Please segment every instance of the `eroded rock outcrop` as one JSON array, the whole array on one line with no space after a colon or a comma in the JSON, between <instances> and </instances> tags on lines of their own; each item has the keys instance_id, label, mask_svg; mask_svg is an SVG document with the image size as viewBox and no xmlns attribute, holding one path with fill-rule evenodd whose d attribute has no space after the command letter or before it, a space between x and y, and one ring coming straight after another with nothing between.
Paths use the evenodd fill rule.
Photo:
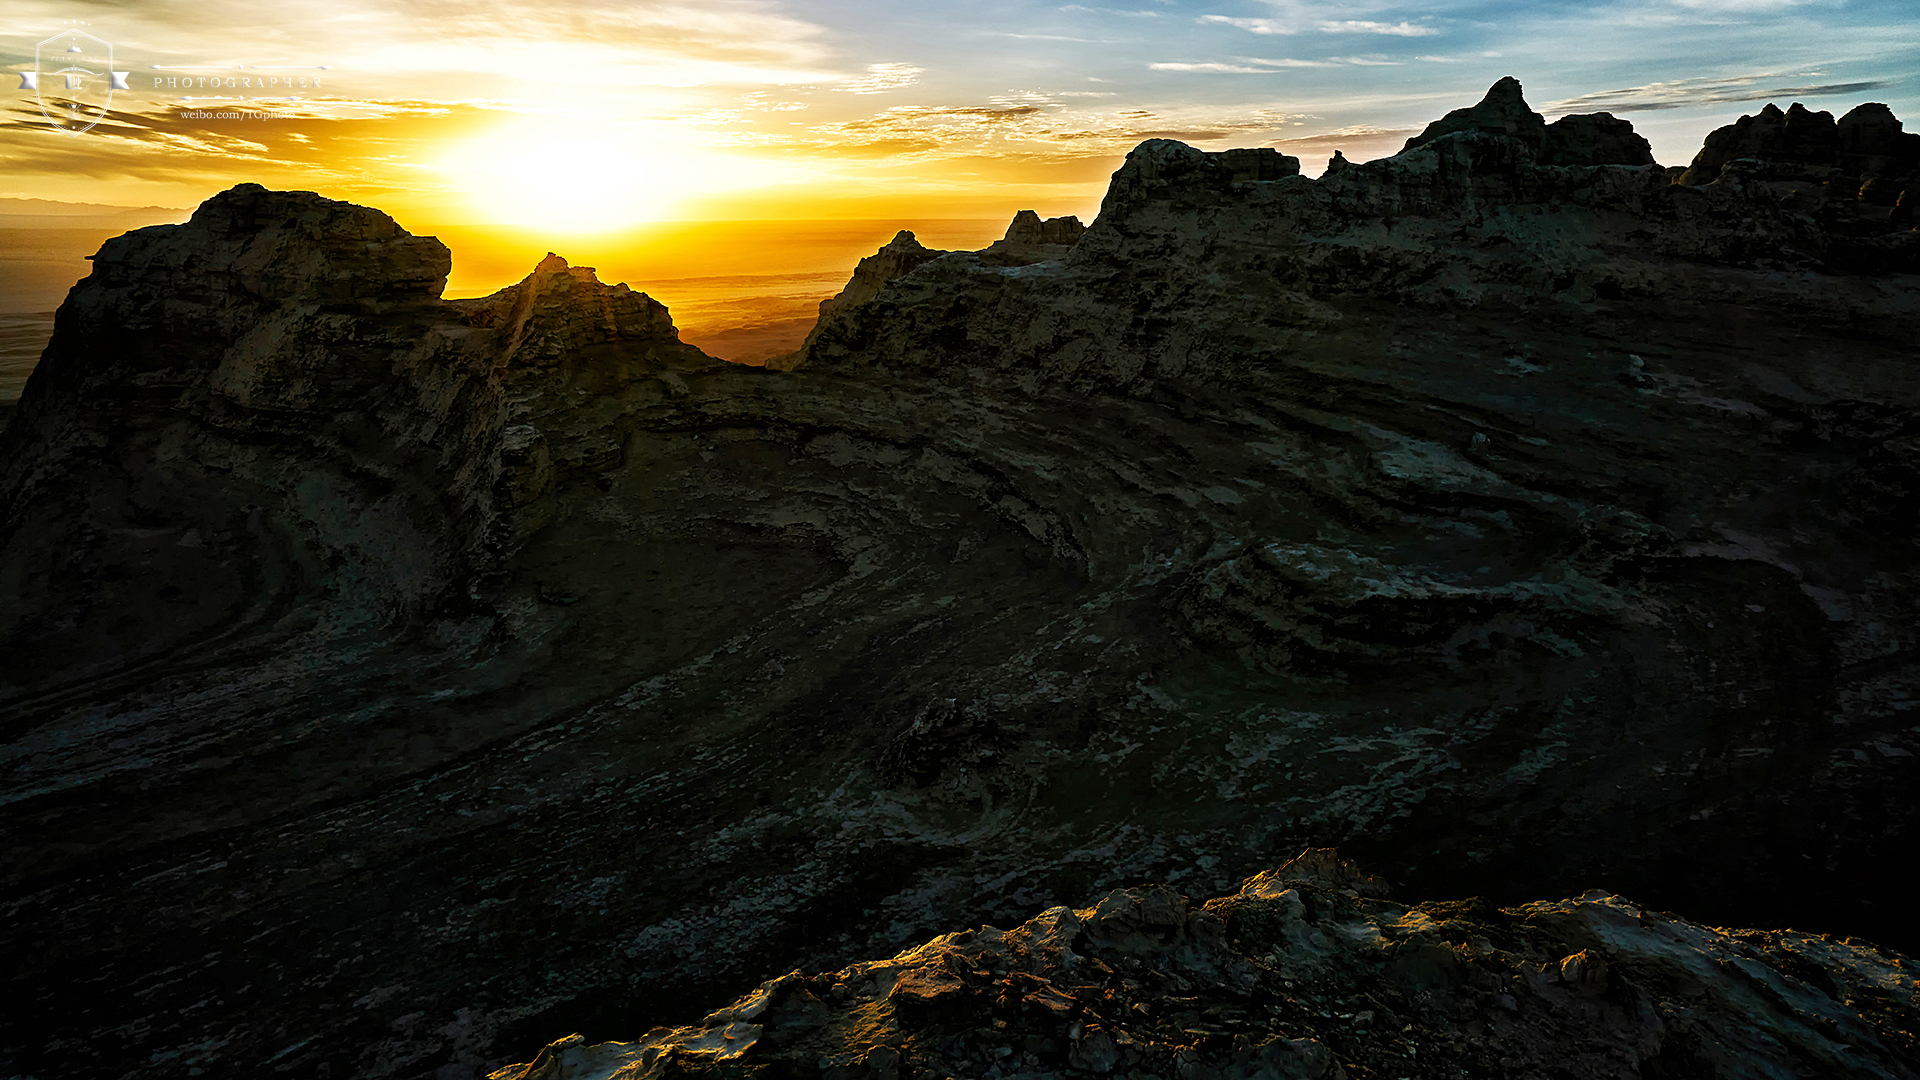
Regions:
<instances>
[{"instance_id":1,"label":"eroded rock outcrop","mask_svg":"<svg viewBox=\"0 0 1920 1080\"><path fill-rule=\"evenodd\" d=\"M873 255L860 260L848 284L839 294L821 303L821 311L823 315L837 307L853 306L871 298L888 282L905 275L926 262L949 253L943 250L925 248L910 231L903 230Z\"/></svg>"},{"instance_id":2,"label":"eroded rock outcrop","mask_svg":"<svg viewBox=\"0 0 1920 1080\"><path fill-rule=\"evenodd\" d=\"M1424 145L1444 136L1462 133L1492 133L1504 136L1537 151L1545 139L1547 126L1543 118L1525 103L1521 83L1510 75L1496 82L1481 101L1474 106L1454 110L1428 125L1420 134L1409 139L1403 147L1403 152Z\"/></svg>"},{"instance_id":3,"label":"eroded rock outcrop","mask_svg":"<svg viewBox=\"0 0 1920 1080\"><path fill-rule=\"evenodd\" d=\"M1565 115L1550 125L1526 104L1519 81L1509 76L1496 82L1482 101L1469 108L1454 110L1405 143L1403 152L1455 133L1482 133L1498 135L1531 152L1540 164L1555 166L1623 165L1645 166L1654 164L1649 143L1633 131L1631 123L1606 113Z\"/></svg>"},{"instance_id":4,"label":"eroded rock outcrop","mask_svg":"<svg viewBox=\"0 0 1920 1080\"><path fill-rule=\"evenodd\" d=\"M1576 899L1499 908L1480 899L1405 905L1389 900L1382 883L1323 851L1312 851L1202 905L1161 884L1118 890L1083 910L1057 906L1005 932L990 926L944 935L893 957L817 974L782 975L690 1027L656 1029L632 1042L590 1044L578 1035L549 1044L532 1062L498 1070L491 1080L603 1080L754 1073L849 1078L1132 1076L1335 1080L1355 1076L1532 1078L1765 1077L1831 1076L1901 1078L1920 1076L1920 987L1909 959L1861 943L1792 932L1728 931L1703 927L1596 889Z\"/></svg>"},{"instance_id":5,"label":"eroded rock outcrop","mask_svg":"<svg viewBox=\"0 0 1920 1080\"><path fill-rule=\"evenodd\" d=\"M439 298L450 256L437 239L411 236L380 212L307 194L241 185L205 203L187 224L140 228L107 243L59 313L54 336L0 449L0 559L14 603L0 611L0 634L12 655L8 683L38 691L184 648L212 648L241 631L342 634L417 622L454 601L545 519L555 487L618 462L621 389L649 375L661 358L700 355L678 342L664 306L550 256L527 280L485 301L443 305Z\"/></svg>"},{"instance_id":6,"label":"eroded rock outcrop","mask_svg":"<svg viewBox=\"0 0 1920 1080\"><path fill-rule=\"evenodd\" d=\"M981 258L990 265L1017 266L1064 258L1085 234L1085 227L1072 215L1042 220L1035 211L1023 210L1017 213L1003 238L980 252Z\"/></svg>"},{"instance_id":7,"label":"eroded rock outcrop","mask_svg":"<svg viewBox=\"0 0 1920 1080\"><path fill-rule=\"evenodd\" d=\"M1784 113L1773 104L1709 134L1701 151L1677 182L1688 185L1710 184L1721 178L1733 162L1747 163L1741 174L1756 179L1820 185L1842 201L1858 200L1884 206L1892 205L1920 172L1920 134L1904 133L1902 124L1883 103L1862 104L1835 121L1830 112L1809 110L1795 102Z\"/></svg>"},{"instance_id":8,"label":"eroded rock outcrop","mask_svg":"<svg viewBox=\"0 0 1920 1080\"><path fill-rule=\"evenodd\" d=\"M1920 235L1887 210L1855 199L1806 201L1791 185L1673 182L1625 122L1600 114L1567 117L1549 126L1523 102L1518 82L1506 78L1481 103L1433 123L1398 156L1330 170L1318 182L1296 175L1250 181L1215 155L1167 139L1143 142L1114 176L1099 217L1058 273L1012 275L962 253L928 262L898 281L898 305L885 293L825 316L795 362L827 364L886 354L936 368L965 368L981 362L1030 377L1126 383L1159 366L1181 370L1242 349L1196 327L1229 307L1265 304L1261 321L1293 325L1324 298L1368 295L1423 305L1523 308L1611 299L1747 294L1754 299L1827 308L1859 302L1846 285L1802 271L1912 273L1920 269ZM1174 326L1187 326L1171 353L1144 346ZM1703 264L1736 269L1739 279L1698 271ZM1838 161L1831 137L1817 153ZM1203 267L1212 282L1188 280ZM1225 332L1263 336L1249 326Z\"/></svg>"},{"instance_id":9,"label":"eroded rock outcrop","mask_svg":"<svg viewBox=\"0 0 1920 1080\"><path fill-rule=\"evenodd\" d=\"M1553 165L1512 133L1477 126L1311 181L1274 157L1147 142L1118 171L1101 214L1066 256L1013 267L901 243L864 298L833 308L792 372L718 364L677 343L659 307L556 258L493 299L436 301L429 243L358 207L249 188L217 198L198 224L122 237L74 297L7 444L6 565L33 568L9 585L0 709L0 857L13 1010L0 1018L0 1075L312 1074L473 1078L571 1030L598 1044L793 970L836 970L984 920L1003 926L1143 880L1211 896L1301 846L1339 843L1421 896L1487 895L1496 907L1597 885L1704 921L1863 935L1910 949L1901 852L1919 835L1920 381L1912 230L1740 179L1676 186L1657 165ZM151 290L123 259L193 251Z\"/></svg>"}]
</instances>

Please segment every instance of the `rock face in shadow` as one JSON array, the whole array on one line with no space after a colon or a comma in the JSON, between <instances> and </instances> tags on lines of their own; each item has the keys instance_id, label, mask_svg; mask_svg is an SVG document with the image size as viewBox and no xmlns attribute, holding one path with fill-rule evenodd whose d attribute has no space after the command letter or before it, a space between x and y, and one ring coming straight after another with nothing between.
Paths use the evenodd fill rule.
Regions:
<instances>
[{"instance_id":1,"label":"rock face in shadow","mask_svg":"<svg viewBox=\"0 0 1920 1080\"><path fill-rule=\"evenodd\" d=\"M445 304L438 299L451 259L437 239L410 236L377 210L245 184L206 202L187 224L139 229L107 243L59 313L54 337L0 450L0 502L7 514L0 559L12 603L0 615L14 693L47 694L100 675L247 642L385 632L466 602L471 582L546 518L549 493L586 473L619 463L621 438L599 405L666 357L700 356L678 342L664 306L551 256L523 283L486 300Z\"/></svg>"},{"instance_id":2,"label":"rock face in shadow","mask_svg":"<svg viewBox=\"0 0 1920 1080\"><path fill-rule=\"evenodd\" d=\"M1479 104L1469 108L1454 110L1406 142L1403 153L1447 136L1465 133L1481 133L1501 136L1519 152L1531 151L1539 164L1561 166L1625 165L1642 166L1654 164L1649 143L1634 132L1631 123L1604 113L1566 115L1550 125L1526 104L1520 82L1509 76L1498 81Z\"/></svg>"},{"instance_id":3,"label":"rock face in shadow","mask_svg":"<svg viewBox=\"0 0 1920 1080\"><path fill-rule=\"evenodd\" d=\"M1911 949L1898 860L1915 838L1919 441L1915 233L1894 218L1740 179L1673 185L1659 166L1548 164L1526 137L1480 124L1312 181L1277 156L1144 143L1116 174L1099 217L1064 256L1015 266L901 240L828 312L789 372L720 364L681 344L658 304L553 257L494 298L437 300L444 250L374 212L299 194L236 188L193 220L113 240L71 297L6 440L0 508L4 875L13 1009L0 1029L0 1075L477 1076L573 1030L600 1044L792 970L832 970L986 920L1005 925L1146 880L1212 896L1305 845L1340 844L1421 896L1485 895L1497 906L1599 886L1708 922L1864 935Z\"/></svg>"},{"instance_id":4,"label":"rock face in shadow","mask_svg":"<svg viewBox=\"0 0 1920 1080\"><path fill-rule=\"evenodd\" d=\"M1526 104L1520 82L1511 76L1501 79L1492 86L1482 101L1471 107L1453 110L1427 126L1420 135L1410 138L1403 147L1403 152L1429 143L1445 136L1463 133L1492 133L1537 150L1545 140L1547 126L1543 118Z\"/></svg>"},{"instance_id":5,"label":"rock face in shadow","mask_svg":"<svg viewBox=\"0 0 1920 1080\"><path fill-rule=\"evenodd\" d=\"M1279 1080L1342 1080L1355 1076L1534 1078L1683 1076L1697 1078L1831 1076L1905 1078L1920 1075L1920 990L1909 960L1861 943L1790 932L1725 931L1703 927L1595 889L1576 899L1499 908L1482 900L1395 904L1378 881L1320 850L1246 881L1236 893L1197 904L1163 884L1116 890L1082 910L1056 906L1006 932L990 926L943 935L892 957L811 975L796 971L770 981L691 1026L655 1029L632 1042L591 1045L578 1035L549 1044L532 1062L496 1071L491 1080L630 1080L681 1075L880 1077L1010 1076L1269 1077Z\"/></svg>"},{"instance_id":6,"label":"rock face in shadow","mask_svg":"<svg viewBox=\"0 0 1920 1080\"><path fill-rule=\"evenodd\" d=\"M1084 234L1085 228L1074 215L1042 220L1035 211L1023 210L1017 213L1003 238L980 252L981 258L989 264L1007 266L1026 265L1065 257Z\"/></svg>"},{"instance_id":7,"label":"rock face in shadow","mask_svg":"<svg viewBox=\"0 0 1920 1080\"><path fill-rule=\"evenodd\" d=\"M821 302L820 308L823 315L837 306L849 306L863 302L876 294L884 284L911 271L924 263L947 253L943 250L925 248L910 231L903 230L873 255L861 260L847 286L836 296Z\"/></svg>"},{"instance_id":8,"label":"rock face in shadow","mask_svg":"<svg viewBox=\"0 0 1920 1080\"><path fill-rule=\"evenodd\" d=\"M1804 205L1859 204L1873 223L1888 222L1887 212L1870 209L1896 206L1905 192L1920 190L1920 134L1908 133L1886 105L1874 102L1858 106L1835 121L1831 113L1810 111L1796 102L1784 113L1772 104L1710 134L1689 168L1675 182L1695 187L1727 179L1763 184L1777 197L1794 198ZM1912 226L1910 202L1905 212L1891 224Z\"/></svg>"}]
</instances>

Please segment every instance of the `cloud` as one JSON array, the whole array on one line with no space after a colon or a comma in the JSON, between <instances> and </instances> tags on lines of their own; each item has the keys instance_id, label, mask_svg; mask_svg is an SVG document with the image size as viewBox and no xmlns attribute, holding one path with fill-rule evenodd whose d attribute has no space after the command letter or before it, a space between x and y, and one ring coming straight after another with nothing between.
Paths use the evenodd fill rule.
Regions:
<instances>
[{"instance_id":1,"label":"cloud","mask_svg":"<svg viewBox=\"0 0 1920 1080\"><path fill-rule=\"evenodd\" d=\"M739 99L743 107L751 111L766 112L784 112L805 110L811 107L808 102L773 99L769 91L756 91L741 95Z\"/></svg>"},{"instance_id":2,"label":"cloud","mask_svg":"<svg viewBox=\"0 0 1920 1080\"><path fill-rule=\"evenodd\" d=\"M1040 34L1027 34L1007 32L987 31L985 35L1024 40L1039 40L1060 41L1095 44L1114 44L1113 39L1094 39L1072 36Z\"/></svg>"},{"instance_id":3,"label":"cloud","mask_svg":"<svg viewBox=\"0 0 1920 1080\"><path fill-rule=\"evenodd\" d=\"M1232 17L1217 15L1202 15L1198 21L1202 23L1216 23L1230 25L1261 35L1289 35L1298 32L1294 26L1281 20L1268 18Z\"/></svg>"},{"instance_id":4,"label":"cloud","mask_svg":"<svg viewBox=\"0 0 1920 1080\"><path fill-rule=\"evenodd\" d=\"M945 159L976 153L1009 154L1040 158L1121 152L1150 137L1205 141L1266 134L1295 121L1295 115L1272 109L1183 109L1170 116L1144 109L1108 110L1072 109L1058 102L1019 104L898 106L864 119L815 126L788 147L831 156L869 158L887 155L916 155L920 160Z\"/></svg>"},{"instance_id":5,"label":"cloud","mask_svg":"<svg viewBox=\"0 0 1920 1080\"><path fill-rule=\"evenodd\" d=\"M1831 0L1670 0L1675 6L1699 10L1746 13L1770 12L1805 6L1840 6Z\"/></svg>"},{"instance_id":6,"label":"cloud","mask_svg":"<svg viewBox=\"0 0 1920 1080\"><path fill-rule=\"evenodd\" d=\"M1397 144L1421 131L1416 128L1383 128L1371 125L1355 125L1320 134L1289 138L1277 141L1275 145L1290 152L1301 153L1316 151L1329 153L1334 150L1351 150L1359 146L1376 146L1388 143Z\"/></svg>"},{"instance_id":7,"label":"cloud","mask_svg":"<svg viewBox=\"0 0 1920 1080\"><path fill-rule=\"evenodd\" d=\"M1767 100L1850 94L1883 88L1891 84L1883 80L1801 85L1779 85L1780 75L1754 75L1723 78L1691 78L1592 93L1549 103L1545 110L1557 113L1602 111L1619 112L1660 110Z\"/></svg>"},{"instance_id":8,"label":"cloud","mask_svg":"<svg viewBox=\"0 0 1920 1080\"><path fill-rule=\"evenodd\" d=\"M1140 18L1161 18L1162 12L1149 10L1132 10L1095 7L1074 4L1058 8L1063 12L1091 14L1101 14Z\"/></svg>"},{"instance_id":9,"label":"cloud","mask_svg":"<svg viewBox=\"0 0 1920 1080\"><path fill-rule=\"evenodd\" d=\"M856 94L874 94L901 88L915 84L924 69L906 63L888 62L869 65L866 74L845 81L832 88L838 91Z\"/></svg>"},{"instance_id":10,"label":"cloud","mask_svg":"<svg viewBox=\"0 0 1920 1080\"><path fill-rule=\"evenodd\" d=\"M1438 35L1441 31L1436 28L1403 21L1398 23L1387 23L1357 20L1320 22L1315 28L1322 32L1333 33L1355 33L1413 37Z\"/></svg>"},{"instance_id":11,"label":"cloud","mask_svg":"<svg viewBox=\"0 0 1920 1080\"><path fill-rule=\"evenodd\" d=\"M390 157L397 132L422 123L442 127L492 120L497 112L481 105L451 106L435 102L405 101L341 103L308 101L272 104L197 103L140 111L116 109L83 138L36 138L32 153L8 154L9 139L0 143L0 165L11 175L87 176L115 179L146 175L211 193L244 178L278 186L313 188L317 183L341 186L368 185L391 186ZM0 134L44 128L45 122L31 98L9 103L0 112ZM222 113L242 110L267 119L202 119L191 115L199 111ZM329 105L353 105L352 115L336 115Z\"/></svg>"},{"instance_id":12,"label":"cloud","mask_svg":"<svg viewBox=\"0 0 1920 1080\"><path fill-rule=\"evenodd\" d=\"M360 94L374 84L398 97L445 85L445 75L508 77L535 84L564 69L574 86L650 86L827 81L835 78L826 28L785 14L772 0L504 0L481 7L449 0L276 0L272 20L261 20L258 8L231 0L60 0L59 15L92 17L118 46L138 56L142 64L329 64L360 79ZM17 0L8 14L27 19L37 9L55 10L51 0Z\"/></svg>"},{"instance_id":13,"label":"cloud","mask_svg":"<svg viewBox=\"0 0 1920 1080\"><path fill-rule=\"evenodd\" d=\"M1150 70L1207 73L1222 73L1245 74L1273 73L1292 68L1318 68L1344 66L1399 66L1399 62L1378 57L1356 56L1352 57L1327 57L1315 60L1286 58L1233 57L1231 62L1153 62L1148 65Z\"/></svg>"},{"instance_id":14,"label":"cloud","mask_svg":"<svg viewBox=\"0 0 1920 1080\"><path fill-rule=\"evenodd\" d=\"M1256 67L1213 62L1203 63L1156 62L1148 64L1149 70L1185 72L1228 73L1254 74L1259 73L1271 73L1278 69L1270 67Z\"/></svg>"},{"instance_id":15,"label":"cloud","mask_svg":"<svg viewBox=\"0 0 1920 1080\"><path fill-rule=\"evenodd\" d=\"M1198 22L1230 25L1259 35L1291 35L1309 29L1325 33L1368 34L1409 37L1432 36L1441 32L1438 28L1404 21L1395 23L1360 20L1313 20L1301 19L1287 20L1257 17L1234 17L1219 15L1202 15Z\"/></svg>"}]
</instances>

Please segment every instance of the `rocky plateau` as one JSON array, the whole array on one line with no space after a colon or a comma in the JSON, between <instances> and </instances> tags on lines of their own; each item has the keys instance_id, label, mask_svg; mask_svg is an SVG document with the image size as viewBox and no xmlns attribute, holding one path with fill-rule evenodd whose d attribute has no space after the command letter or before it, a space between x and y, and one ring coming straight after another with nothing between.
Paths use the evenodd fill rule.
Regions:
<instances>
[{"instance_id":1,"label":"rocky plateau","mask_svg":"<svg viewBox=\"0 0 1920 1080\"><path fill-rule=\"evenodd\" d=\"M860 1076L1915 1076L1910 870L1920 831L1920 231L1920 142L1881 104L1830 113L1770 107L1712 134L1691 166L1662 168L1626 122L1601 114L1544 122L1509 78L1388 157L1304 177L1286 155L1148 141L1127 156L1092 224L1024 214L984 252L931 252L905 233L859 266L799 351L763 368L723 363L681 342L663 305L555 255L491 298L441 300L450 254L374 209L244 183L205 202L189 220L108 240L69 297L0 443L0 922L15 1005L0 1023L0 1077L633 1077L691 1073ZM1352 866L1302 848L1331 846L1428 903L1403 906Z\"/></svg>"}]
</instances>

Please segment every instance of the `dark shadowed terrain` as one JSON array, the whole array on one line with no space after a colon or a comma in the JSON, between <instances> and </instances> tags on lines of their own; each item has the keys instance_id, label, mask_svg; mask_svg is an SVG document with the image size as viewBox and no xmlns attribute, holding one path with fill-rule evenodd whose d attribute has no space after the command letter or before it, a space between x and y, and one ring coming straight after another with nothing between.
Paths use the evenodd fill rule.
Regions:
<instances>
[{"instance_id":1,"label":"dark shadowed terrain","mask_svg":"<svg viewBox=\"0 0 1920 1080\"><path fill-rule=\"evenodd\" d=\"M0 446L0 723L5 943L16 1006L0 1029L0 1076L477 1076L576 1030L591 1044L693 1019L766 978L869 961L957 927L1016 923L1147 881L1205 898L1322 844L1393 880L1400 896L1519 904L1601 888L1633 901L1569 900L1543 938L1483 904L1486 979L1551 961L1560 976L1514 999L1527 1025L1593 988L1633 1016L1669 1000L1616 957L1623 984L1561 963L1619 911L1673 909L1685 947L1847 984L1856 968L1911 998L1911 966L1887 951L1746 952L1694 924L1774 927L1916 948L1903 888L1918 823L1920 242L1911 217L1920 144L1880 105L1832 115L1771 109L1714 135L1687 171L1655 165L1629 126L1603 114L1543 123L1508 79L1389 158L1306 178L1279 153L1146 142L1127 158L1091 226L1024 219L985 252L933 253L905 234L861 265L798 352L749 368L682 344L663 305L554 256L494 297L442 301L449 252L372 209L244 184L205 203L190 221L109 239L70 296ZM1287 1033L1284 1007L1245 1051L1207 1043L1194 1068L1394 1075L1350 1050L1256 1049ZM1635 1020L1599 1075L1703 1075L1662 1031ZM1358 927L1394 940L1420 930L1410 909L1331 904L1271 918ZM858 1075L975 1075L925 1057L881 1058ZM1429 988L1489 1018L1499 993L1462 997L1453 968ZM1879 1060L1912 1076L1911 1040Z\"/></svg>"}]
</instances>

